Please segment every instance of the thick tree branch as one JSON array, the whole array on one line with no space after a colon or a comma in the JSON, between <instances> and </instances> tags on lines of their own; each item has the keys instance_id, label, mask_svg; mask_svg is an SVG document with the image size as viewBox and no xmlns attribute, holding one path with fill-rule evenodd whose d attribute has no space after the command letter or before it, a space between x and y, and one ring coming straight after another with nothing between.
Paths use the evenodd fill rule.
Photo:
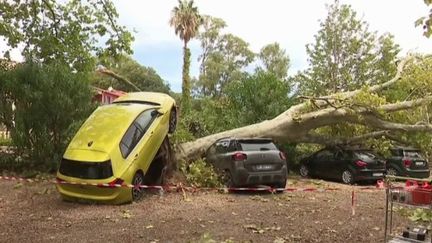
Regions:
<instances>
[{"instance_id":1,"label":"thick tree branch","mask_svg":"<svg viewBox=\"0 0 432 243\"><path fill-rule=\"evenodd\" d=\"M392 85L400 79L403 71L409 61L413 59L413 56L409 55L399 63L397 67L397 71L394 77L390 80L384 83L375 85L368 88L369 92L374 93L378 92ZM314 105L320 108L328 104L328 98L336 98L342 100L346 99L351 98L361 92L360 88L359 90L350 91L338 93L333 95L318 97L324 100L314 102ZM274 119L283 119L287 117L292 117L306 109L308 107L306 102L304 102L293 106L289 109L281 114Z\"/></svg>"},{"instance_id":2,"label":"thick tree branch","mask_svg":"<svg viewBox=\"0 0 432 243\"><path fill-rule=\"evenodd\" d=\"M130 86L137 91L142 91L141 89L137 87L137 86L127 79L106 68L101 66L99 66L96 71L98 72L114 78L124 83L125 83Z\"/></svg>"},{"instance_id":3,"label":"thick tree branch","mask_svg":"<svg viewBox=\"0 0 432 243\"><path fill-rule=\"evenodd\" d=\"M379 110L385 111L388 112L393 112L397 111L410 109L423 105L427 104L432 102L432 96L427 96L427 97L414 100L406 101L397 103L381 105L378 109Z\"/></svg>"},{"instance_id":4,"label":"thick tree branch","mask_svg":"<svg viewBox=\"0 0 432 243\"><path fill-rule=\"evenodd\" d=\"M379 138L385 136L386 138L390 131L384 130L380 131L376 131L349 138L338 138L326 136L312 134L308 134L303 137L296 142L303 143L311 143L327 145L327 146L342 145L354 144L371 138Z\"/></svg>"}]
</instances>

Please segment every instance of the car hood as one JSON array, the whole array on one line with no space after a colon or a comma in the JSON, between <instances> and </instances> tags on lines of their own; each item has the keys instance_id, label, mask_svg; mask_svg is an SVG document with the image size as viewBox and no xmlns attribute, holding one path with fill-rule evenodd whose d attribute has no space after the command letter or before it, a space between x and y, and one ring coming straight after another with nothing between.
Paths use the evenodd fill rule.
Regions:
<instances>
[{"instance_id":1,"label":"car hood","mask_svg":"<svg viewBox=\"0 0 432 243\"><path fill-rule=\"evenodd\" d=\"M114 104L98 107L80 128L68 146L67 150L91 150L109 153L117 146L118 147L121 139L128 128L137 116L143 111L153 107L152 105L134 104Z\"/></svg>"}]
</instances>

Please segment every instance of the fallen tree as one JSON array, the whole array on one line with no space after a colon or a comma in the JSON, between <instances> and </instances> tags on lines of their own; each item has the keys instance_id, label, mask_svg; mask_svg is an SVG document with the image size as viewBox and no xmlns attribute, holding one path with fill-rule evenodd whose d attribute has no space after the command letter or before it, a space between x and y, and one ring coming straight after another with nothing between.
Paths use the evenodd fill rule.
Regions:
<instances>
[{"instance_id":1,"label":"fallen tree","mask_svg":"<svg viewBox=\"0 0 432 243\"><path fill-rule=\"evenodd\" d=\"M421 98L394 103L389 103L377 105L356 102L356 97L362 94L376 94L389 88L400 80L402 74L407 65L415 61L414 56L408 56L397 65L397 71L395 76L386 82L357 90L337 93L332 95L320 97L298 97L304 101L293 106L273 119L250 125L214 134L177 145L175 157L177 161L184 160L192 160L201 157L209 146L217 140L226 137L268 137L280 142L305 143L313 143L329 145L343 143L351 143L371 138L386 137L390 139L394 138L393 132L409 132L432 131L432 125L427 123L406 124L395 122L386 118L386 114L411 109L431 103L432 96L425 96ZM340 137L328 137L317 134L314 130L319 128L344 123L362 125L371 128L372 132L349 138Z\"/></svg>"}]
</instances>

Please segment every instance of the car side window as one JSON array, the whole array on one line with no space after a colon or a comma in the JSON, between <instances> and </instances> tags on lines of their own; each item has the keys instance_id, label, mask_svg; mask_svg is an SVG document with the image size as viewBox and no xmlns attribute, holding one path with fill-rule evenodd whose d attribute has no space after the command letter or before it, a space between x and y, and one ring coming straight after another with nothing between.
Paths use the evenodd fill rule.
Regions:
<instances>
[{"instance_id":1,"label":"car side window","mask_svg":"<svg viewBox=\"0 0 432 243\"><path fill-rule=\"evenodd\" d=\"M391 149L391 155L395 157L401 157L402 155L402 151L397 149L393 149L392 151Z\"/></svg>"},{"instance_id":2,"label":"car side window","mask_svg":"<svg viewBox=\"0 0 432 243\"><path fill-rule=\"evenodd\" d=\"M226 153L228 149L229 145L229 141L223 140L225 141L220 141L216 143L216 153Z\"/></svg>"},{"instance_id":3,"label":"car side window","mask_svg":"<svg viewBox=\"0 0 432 243\"><path fill-rule=\"evenodd\" d=\"M228 148L228 152L233 152L238 150L237 141L233 140L231 140Z\"/></svg>"},{"instance_id":4,"label":"car side window","mask_svg":"<svg viewBox=\"0 0 432 243\"><path fill-rule=\"evenodd\" d=\"M336 151L336 152L334 157L339 160L343 160L347 158L348 157L347 153L341 150L340 150Z\"/></svg>"},{"instance_id":5,"label":"car side window","mask_svg":"<svg viewBox=\"0 0 432 243\"><path fill-rule=\"evenodd\" d=\"M318 152L315 157L316 159L321 160L325 160L332 159L333 157L333 153L329 150L323 150L319 152Z\"/></svg>"},{"instance_id":6,"label":"car side window","mask_svg":"<svg viewBox=\"0 0 432 243\"><path fill-rule=\"evenodd\" d=\"M152 111L155 109L150 109L152 110L147 110L143 112L139 115L128 129L122 139L120 143L120 152L125 159L131 152L139 142L150 126L156 117Z\"/></svg>"}]
</instances>

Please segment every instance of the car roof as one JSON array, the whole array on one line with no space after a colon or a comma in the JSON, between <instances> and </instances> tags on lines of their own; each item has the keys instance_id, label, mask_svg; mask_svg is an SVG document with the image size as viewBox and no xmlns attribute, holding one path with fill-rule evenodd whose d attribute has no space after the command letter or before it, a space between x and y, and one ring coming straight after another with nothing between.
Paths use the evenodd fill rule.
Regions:
<instances>
[{"instance_id":1,"label":"car roof","mask_svg":"<svg viewBox=\"0 0 432 243\"><path fill-rule=\"evenodd\" d=\"M122 103L126 102L137 103L149 103L155 105L161 105L166 102L170 100L173 101L173 98L168 95L164 93L154 92L131 92L121 96L115 100L114 99L114 103Z\"/></svg>"},{"instance_id":2,"label":"car roof","mask_svg":"<svg viewBox=\"0 0 432 243\"><path fill-rule=\"evenodd\" d=\"M228 137L223 137L225 138L221 138L217 140L216 141L216 142L224 140L235 140L240 142L243 141L251 141L268 142L272 142L274 141L270 138L244 138Z\"/></svg>"}]
</instances>

